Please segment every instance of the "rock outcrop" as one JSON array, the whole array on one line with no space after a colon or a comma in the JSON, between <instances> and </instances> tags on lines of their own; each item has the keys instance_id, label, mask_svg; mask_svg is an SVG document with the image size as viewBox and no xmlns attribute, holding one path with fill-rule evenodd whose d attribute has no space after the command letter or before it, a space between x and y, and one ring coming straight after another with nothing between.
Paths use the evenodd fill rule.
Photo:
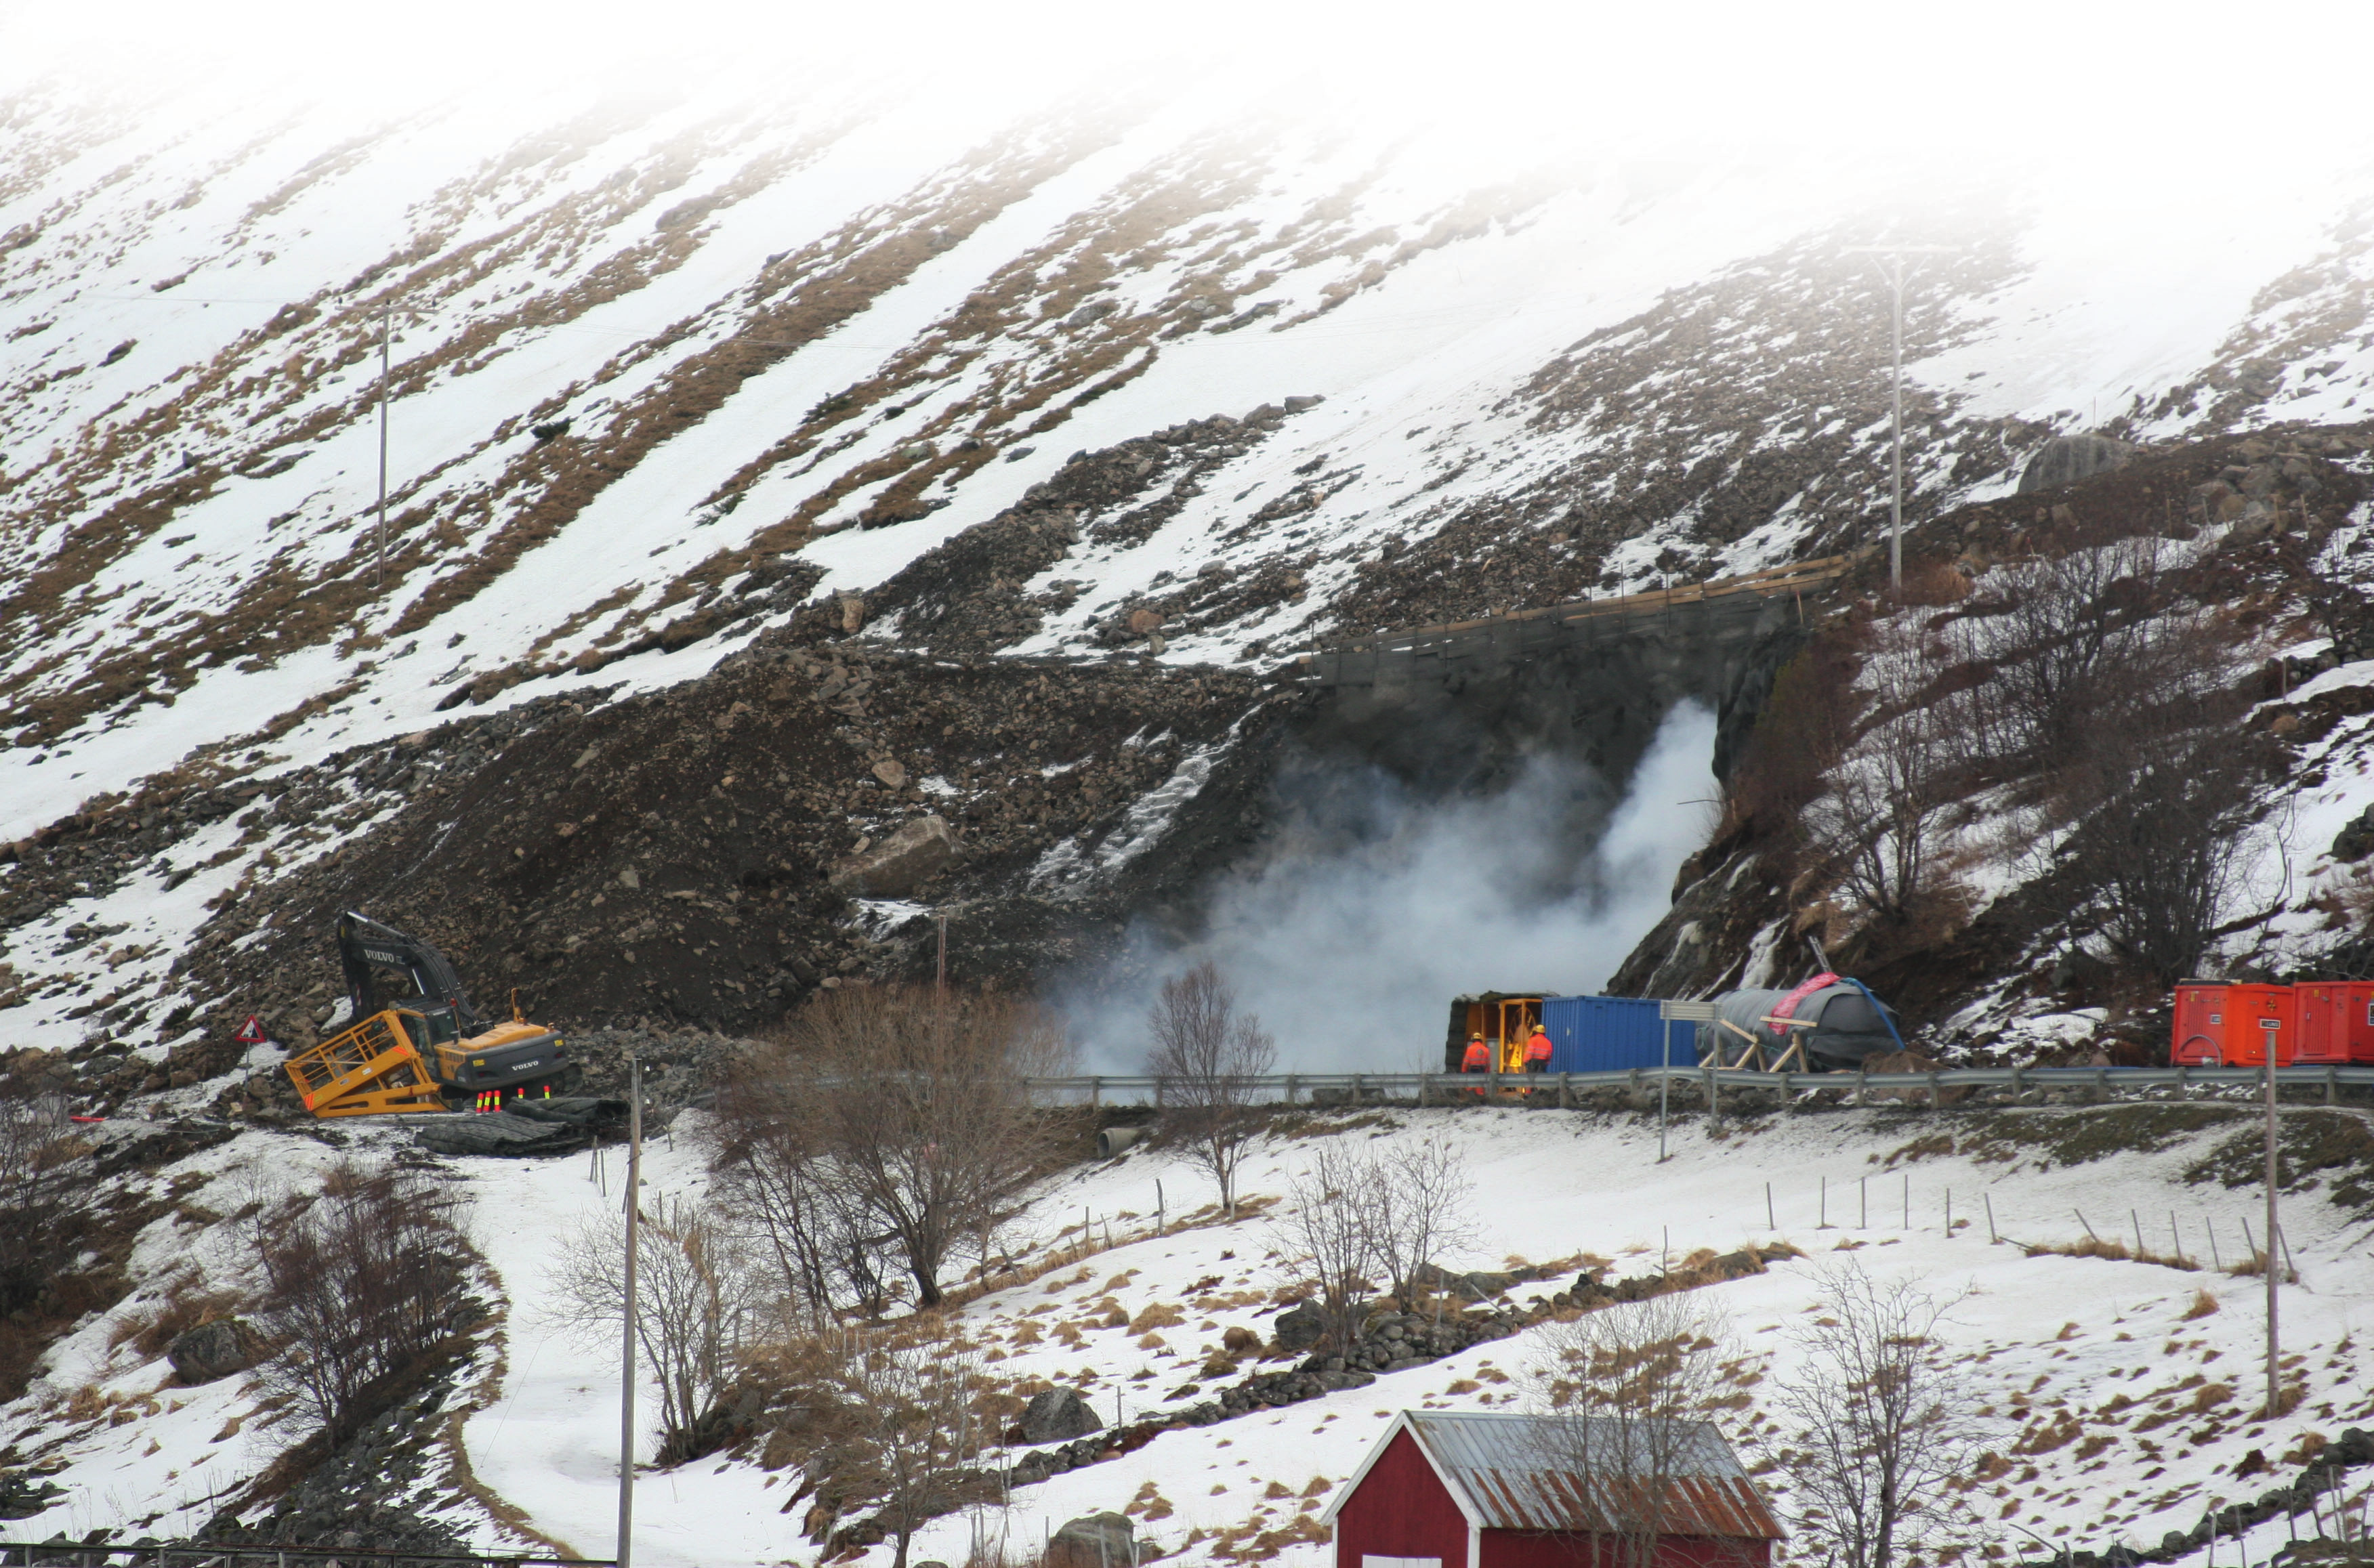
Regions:
<instances>
[{"instance_id":1,"label":"rock outcrop","mask_svg":"<svg viewBox=\"0 0 2374 1568\"><path fill-rule=\"evenodd\" d=\"M203 1323L178 1335L167 1348L167 1356L180 1383L190 1386L204 1385L253 1367L262 1353L262 1339L242 1320L232 1316Z\"/></svg>"},{"instance_id":2,"label":"rock outcrop","mask_svg":"<svg viewBox=\"0 0 2374 1568\"><path fill-rule=\"evenodd\" d=\"M2052 488L2127 466L2139 451L2133 444L2093 433L2053 438L2043 445L2024 468L2016 489L2020 494Z\"/></svg>"}]
</instances>

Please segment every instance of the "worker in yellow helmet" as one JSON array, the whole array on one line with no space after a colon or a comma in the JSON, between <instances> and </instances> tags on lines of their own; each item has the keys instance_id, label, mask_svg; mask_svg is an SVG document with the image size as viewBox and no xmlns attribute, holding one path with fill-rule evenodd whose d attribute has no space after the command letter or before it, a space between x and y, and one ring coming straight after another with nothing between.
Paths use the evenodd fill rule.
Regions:
<instances>
[{"instance_id":1,"label":"worker in yellow helmet","mask_svg":"<svg viewBox=\"0 0 2374 1568\"><path fill-rule=\"evenodd\" d=\"M1553 1042L1540 1024L1536 1024L1525 1044L1523 1051L1523 1071L1528 1073L1546 1072L1554 1050Z\"/></svg>"}]
</instances>

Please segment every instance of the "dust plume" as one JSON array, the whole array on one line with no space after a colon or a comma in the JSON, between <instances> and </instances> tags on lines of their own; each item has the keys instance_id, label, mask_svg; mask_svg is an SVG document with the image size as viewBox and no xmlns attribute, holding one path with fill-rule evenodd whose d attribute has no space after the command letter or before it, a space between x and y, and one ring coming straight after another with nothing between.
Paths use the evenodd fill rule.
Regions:
<instances>
[{"instance_id":1,"label":"dust plume","mask_svg":"<svg viewBox=\"0 0 2374 1568\"><path fill-rule=\"evenodd\" d=\"M1132 932L1129 960L1065 1001L1090 1071L1140 1071L1146 993L1164 977L1209 957L1277 1039L1279 1069L1321 1071L1440 1070L1449 999L1463 992L1539 989L1557 995L1595 992L1668 907L1672 880L1681 861L1702 839L1716 720L1704 708L1684 703L1668 715L1621 800L1582 764L1546 755L1527 761L1506 789L1485 798L1425 800L1372 766L1331 772L1290 809L1268 851L1215 890L1204 927L1191 941L1169 940L1143 926Z\"/></svg>"}]
</instances>

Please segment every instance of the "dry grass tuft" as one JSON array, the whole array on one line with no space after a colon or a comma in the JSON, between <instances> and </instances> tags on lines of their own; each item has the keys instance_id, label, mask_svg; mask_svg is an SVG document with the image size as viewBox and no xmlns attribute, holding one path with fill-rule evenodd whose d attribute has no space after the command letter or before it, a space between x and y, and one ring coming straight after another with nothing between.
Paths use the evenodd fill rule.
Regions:
<instances>
[{"instance_id":1,"label":"dry grass tuft","mask_svg":"<svg viewBox=\"0 0 2374 1568\"><path fill-rule=\"evenodd\" d=\"M2188 1321L2199 1319L2214 1314L2220 1310L2219 1299L2205 1288L2196 1288L2190 1306L2182 1316L2182 1319Z\"/></svg>"}]
</instances>

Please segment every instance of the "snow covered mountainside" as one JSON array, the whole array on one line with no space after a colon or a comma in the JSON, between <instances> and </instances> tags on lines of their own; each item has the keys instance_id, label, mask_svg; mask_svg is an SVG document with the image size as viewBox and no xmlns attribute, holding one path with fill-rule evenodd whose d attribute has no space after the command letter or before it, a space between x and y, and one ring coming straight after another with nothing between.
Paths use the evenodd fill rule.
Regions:
<instances>
[{"instance_id":1,"label":"snow covered mountainside","mask_svg":"<svg viewBox=\"0 0 2374 1568\"><path fill-rule=\"evenodd\" d=\"M224 1022L254 1011L300 1041L328 1014L322 912L363 902L429 930L485 988L520 984L566 1022L754 1023L840 966L891 971L875 939L911 907L860 911L821 885L832 863L924 813L956 821L967 859L924 898L979 909L972 945L1017 975L1113 946L1136 911L1240 859L1261 836L1295 650L1323 638L1736 573L1871 543L1885 509L1887 311L1863 247L1930 244L1907 303L1907 514L1917 521L2004 494L2046 437L2086 427L2171 443L2283 421L2352 421L2374 362L2362 325L2368 188L2345 180L2272 189L2250 223L2204 238L2194 216L2076 178L1935 186L1789 178L1759 160L1597 158L1548 144L1487 173L1427 143L1181 100L909 112L895 99L820 93L784 101L543 91L386 113L313 99L115 95L38 81L13 89L0 156L0 708L9 721L0 759L0 1035L14 1045L113 1044L112 1095L218 1078ZM376 511L384 345L388 505Z\"/></svg>"}]
</instances>

